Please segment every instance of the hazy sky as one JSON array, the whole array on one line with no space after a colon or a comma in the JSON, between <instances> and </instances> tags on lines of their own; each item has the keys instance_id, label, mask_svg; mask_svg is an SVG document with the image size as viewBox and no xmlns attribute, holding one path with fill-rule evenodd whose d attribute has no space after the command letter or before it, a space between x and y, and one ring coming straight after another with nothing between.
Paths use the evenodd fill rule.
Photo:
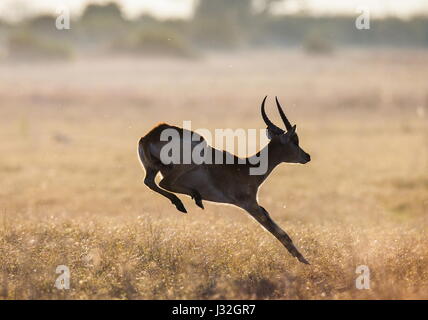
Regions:
<instances>
[{"instance_id":1,"label":"hazy sky","mask_svg":"<svg viewBox=\"0 0 428 320\"><path fill-rule=\"evenodd\" d=\"M277 8L278 11L287 11L291 12L302 6L311 12L324 14L345 13L355 14L356 8L361 6L369 8L372 16L394 15L407 16L417 13L428 13L428 0L290 0L284 5ZM36 12L55 12L58 7L63 6L67 6L76 14L82 9L85 3L90 2L107 2L110 0L4 0L0 0L0 16L8 18L14 17ZM121 0L116 2L121 4L124 10L128 16L136 16L144 12L148 12L161 17L175 16L186 17L191 13L192 5L195 0Z\"/></svg>"}]
</instances>

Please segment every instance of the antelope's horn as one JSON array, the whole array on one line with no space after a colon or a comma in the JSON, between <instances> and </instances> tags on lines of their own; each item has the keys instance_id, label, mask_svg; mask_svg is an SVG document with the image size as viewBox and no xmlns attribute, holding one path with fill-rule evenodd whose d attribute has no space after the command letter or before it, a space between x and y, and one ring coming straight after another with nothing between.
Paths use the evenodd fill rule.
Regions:
<instances>
[{"instance_id":1,"label":"antelope's horn","mask_svg":"<svg viewBox=\"0 0 428 320\"><path fill-rule=\"evenodd\" d=\"M283 121L287 130L288 131L292 129L292 125L291 124L287 118L279 102L277 97L275 97L276 102L278 110Z\"/></svg>"},{"instance_id":2,"label":"antelope's horn","mask_svg":"<svg viewBox=\"0 0 428 320\"><path fill-rule=\"evenodd\" d=\"M267 98L267 96L265 96L261 105L261 113L264 121L268 127L268 129L272 131L277 134L281 134L284 133L284 130L283 130L272 123L267 116L265 110L265 102Z\"/></svg>"}]
</instances>

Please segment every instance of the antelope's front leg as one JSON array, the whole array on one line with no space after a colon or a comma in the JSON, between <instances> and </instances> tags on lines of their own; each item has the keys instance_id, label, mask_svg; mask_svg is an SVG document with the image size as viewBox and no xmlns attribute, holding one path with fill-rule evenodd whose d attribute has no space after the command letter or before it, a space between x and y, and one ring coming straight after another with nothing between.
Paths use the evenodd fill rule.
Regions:
<instances>
[{"instance_id":1,"label":"antelope's front leg","mask_svg":"<svg viewBox=\"0 0 428 320\"><path fill-rule=\"evenodd\" d=\"M196 169L194 168L190 168L182 171L174 171L167 175L160 181L159 185L163 188L170 191L189 195L194 200L196 205L203 209L204 207L202 202L202 198L198 190L184 186L181 180L182 179L185 181L183 178L186 174Z\"/></svg>"},{"instance_id":2,"label":"antelope's front leg","mask_svg":"<svg viewBox=\"0 0 428 320\"><path fill-rule=\"evenodd\" d=\"M262 226L276 237L284 246L288 250L292 256L296 257L301 263L309 264L309 263L298 250L294 245L291 239L286 232L277 225L270 217L269 213L262 207L257 204L251 206L244 209L252 215Z\"/></svg>"}]
</instances>

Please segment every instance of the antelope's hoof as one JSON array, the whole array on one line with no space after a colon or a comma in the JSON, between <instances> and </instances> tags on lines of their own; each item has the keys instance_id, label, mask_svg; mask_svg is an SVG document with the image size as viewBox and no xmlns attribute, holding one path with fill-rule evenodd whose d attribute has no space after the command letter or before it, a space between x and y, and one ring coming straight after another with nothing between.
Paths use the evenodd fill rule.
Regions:
<instances>
[{"instance_id":1,"label":"antelope's hoof","mask_svg":"<svg viewBox=\"0 0 428 320\"><path fill-rule=\"evenodd\" d=\"M310 264L302 255L298 255L300 256L297 256L297 258L300 262L305 264L310 265Z\"/></svg>"},{"instance_id":2,"label":"antelope's hoof","mask_svg":"<svg viewBox=\"0 0 428 320\"><path fill-rule=\"evenodd\" d=\"M202 209L204 209L204 206L202 202L202 199L195 199L195 201L196 205Z\"/></svg>"},{"instance_id":3,"label":"antelope's hoof","mask_svg":"<svg viewBox=\"0 0 428 320\"><path fill-rule=\"evenodd\" d=\"M202 202L202 198L200 194L197 190L192 190L191 194L189 195L192 197L190 198L194 200L196 205L201 208L204 209L203 203Z\"/></svg>"},{"instance_id":4,"label":"antelope's hoof","mask_svg":"<svg viewBox=\"0 0 428 320\"><path fill-rule=\"evenodd\" d=\"M182 200L179 200L173 203L180 212L187 213L187 211L182 202L180 201Z\"/></svg>"}]
</instances>

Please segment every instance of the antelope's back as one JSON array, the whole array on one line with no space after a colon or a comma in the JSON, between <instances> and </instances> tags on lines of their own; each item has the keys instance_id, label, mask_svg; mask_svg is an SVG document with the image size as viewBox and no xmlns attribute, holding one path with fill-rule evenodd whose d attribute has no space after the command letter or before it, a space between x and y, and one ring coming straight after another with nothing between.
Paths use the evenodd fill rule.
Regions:
<instances>
[{"instance_id":1,"label":"antelope's back","mask_svg":"<svg viewBox=\"0 0 428 320\"><path fill-rule=\"evenodd\" d=\"M191 159L192 152L196 145L206 140L204 138L195 132L178 127L166 124L167 123L161 123L152 129L143 137L139 140L139 157L144 166L148 165L160 169L165 166L178 165L183 164L183 159L187 158ZM172 164L163 162L161 155L162 150L165 146L170 153L168 156L172 158L171 152L175 152L180 153L173 156L177 161ZM185 157L184 158L184 153L191 153ZM188 147L186 147L190 145L190 151Z\"/></svg>"}]
</instances>

